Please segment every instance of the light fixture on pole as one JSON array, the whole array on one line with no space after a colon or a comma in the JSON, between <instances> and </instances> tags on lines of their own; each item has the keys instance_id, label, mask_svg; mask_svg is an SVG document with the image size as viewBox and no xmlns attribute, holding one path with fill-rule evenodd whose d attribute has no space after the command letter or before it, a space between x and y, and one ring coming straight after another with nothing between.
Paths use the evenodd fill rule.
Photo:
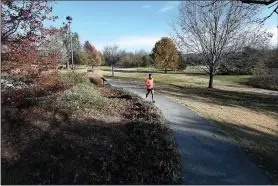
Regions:
<instances>
[{"instance_id":1,"label":"light fixture on pole","mask_svg":"<svg viewBox=\"0 0 278 186\"><path fill-rule=\"evenodd\" d=\"M72 39L71 29L70 25L72 21L72 17L68 16L66 18L68 22L69 26L69 31L71 43L71 54L72 66L72 70L74 70L73 54Z\"/></svg>"}]
</instances>

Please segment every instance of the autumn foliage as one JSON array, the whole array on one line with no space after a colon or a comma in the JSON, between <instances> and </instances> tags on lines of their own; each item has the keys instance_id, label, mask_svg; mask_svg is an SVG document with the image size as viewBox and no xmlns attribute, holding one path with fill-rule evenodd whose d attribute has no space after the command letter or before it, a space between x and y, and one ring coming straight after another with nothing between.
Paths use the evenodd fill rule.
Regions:
<instances>
[{"instance_id":1,"label":"autumn foliage","mask_svg":"<svg viewBox=\"0 0 278 186\"><path fill-rule=\"evenodd\" d=\"M39 0L40 1L24 1L6 0L2 0L1 5L2 12L1 13L2 20L1 35L1 43L14 42L14 38L20 38L27 39L34 38L34 36L38 38L41 37L45 37L43 32L45 28L44 29L43 21L48 20L53 20L57 19L57 16L50 16L51 11L52 13L52 8L48 2ZM19 28L22 31L18 32Z\"/></svg>"},{"instance_id":2,"label":"autumn foliage","mask_svg":"<svg viewBox=\"0 0 278 186\"><path fill-rule=\"evenodd\" d=\"M58 61L58 55L54 52L47 52L42 49L42 44L48 42L49 37L57 32L57 29L53 28L45 28L42 21L49 20L54 20L58 17L48 16L52 11L52 7L45 1L19 1L3 0L1 5L2 11L1 15L2 17L2 26L1 39L2 47L1 51L2 69L11 74L22 76L33 82L43 71L56 68Z\"/></svg>"},{"instance_id":3,"label":"autumn foliage","mask_svg":"<svg viewBox=\"0 0 278 186\"><path fill-rule=\"evenodd\" d=\"M179 66L181 56L176 47L174 43L170 38L164 37L160 40L161 41L156 42L155 47L153 48L151 56L154 62L154 63L158 68L166 70L165 71L166 74L167 72L167 70L170 69L177 69Z\"/></svg>"},{"instance_id":4,"label":"autumn foliage","mask_svg":"<svg viewBox=\"0 0 278 186\"><path fill-rule=\"evenodd\" d=\"M39 86L32 87L27 89L17 90L16 90L9 92L2 93L1 98L1 100L2 104L7 105L5 104L10 104L16 107L20 107L20 105L27 105L41 97L53 94L62 90L66 90L72 86L63 82L56 76L51 76L53 77L47 76L43 76L36 79L39 81L37 82Z\"/></svg>"},{"instance_id":5,"label":"autumn foliage","mask_svg":"<svg viewBox=\"0 0 278 186\"><path fill-rule=\"evenodd\" d=\"M88 64L92 66L92 67L96 66L100 66L102 62L101 53L98 51L97 51L95 47L91 45L89 41L86 41L84 45L84 49L86 53L87 61L88 59Z\"/></svg>"}]
</instances>

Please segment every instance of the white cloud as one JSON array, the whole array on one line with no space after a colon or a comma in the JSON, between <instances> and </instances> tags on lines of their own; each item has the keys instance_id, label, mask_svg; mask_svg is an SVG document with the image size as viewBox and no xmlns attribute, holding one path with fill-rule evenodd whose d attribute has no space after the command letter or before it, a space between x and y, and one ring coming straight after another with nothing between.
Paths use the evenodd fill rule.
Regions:
<instances>
[{"instance_id":1,"label":"white cloud","mask_svg":"<svg viewBox=\"0 0 278 186\"><path fill-rule=\"evenodd\" d=\"M112 45L114 44L119 45L120 49L124 49L128 51L134 51L143 49L150 52L154 46L157 41L161 39L161 37L162 37L166 36L162 34L161 35L149 36L128 36L122 37L117 40L108 42L106 43L96 44L96 48L100 50L103 50L103 47L107 45Z\"/></svg>"},{"instance_id":2,"label":"white cloud","mask_svg":"<svg viewBox=\"0 0 278 186\"><path fill-rule=\"evenodd\" d=\"M151 8L151 5L143 5L142 8L147 9Z\"/></svg>"},{"instance_id":3,"label":"white cloud","mask_svg":"<svg viewBox=\"0 0 278 186\"><path fill-rule=\"evenodd\" d=\"M278 45L278 28L276 27L271 28L267 29L267 32L269 32L273 34L272 39L271 37L270 43L271 45L276 46Z\"/></svg>"},{"instance_id":4,"label":"white cloud","mask_svg":"<svg viewBox=\"0 0 278 186\"><path fill-rule=\"evenodd\" d=\"M169 10L173 9L175 7L171 6L165 6L158 11L160 12L167 12Z\"/></svg>"},{"instance_id":5,"label":"white cloud","mask_svg":"<svg viewBox=\"0 0 278 186\"><path fill-rule=\"evenodd\" d=\"M178 1L167 1L164 6L160 9L159 10L158 12L166 12L177 7L178 6L180 2Z\"/></svg>"}]
</instances>

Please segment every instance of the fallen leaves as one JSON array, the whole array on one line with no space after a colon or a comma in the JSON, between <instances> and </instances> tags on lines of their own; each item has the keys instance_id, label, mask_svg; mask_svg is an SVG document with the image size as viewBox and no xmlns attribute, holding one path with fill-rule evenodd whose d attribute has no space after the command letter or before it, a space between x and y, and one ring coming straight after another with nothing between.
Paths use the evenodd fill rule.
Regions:
<instances>
[{"instance_id":1,"label":"fallen leaves","mask_svg":"<svg viewBox=\"0 0 278 186\"><path fill-rule=\"evenodd\" d=\"M163 124L164 120L159 110L151 104L145 102L137 96L116 88L105 88L97 89L88 85L76 85L70 89L54 94L49 95L38 100L36 105L32 105L28 108L14 109L6 108L5 117L11 117L16 127L1 136L2 142L2 153L12 151L5 148L8 144L13 147L18 161L10 162L2 155L2 164L3 168L2 177L2 183L11 184L15 183L24 184L181 184L181 171L179 155L176 149L176 145L171 131ZM16 167L21 167L18 172L10 172ZM38 125L45 125L48 121L49 127L42 128ZM75 105L74 110L69 111L70 105ZM120 120L112 122L113 118L120 118Z\"/></svg>"}]
</instances>

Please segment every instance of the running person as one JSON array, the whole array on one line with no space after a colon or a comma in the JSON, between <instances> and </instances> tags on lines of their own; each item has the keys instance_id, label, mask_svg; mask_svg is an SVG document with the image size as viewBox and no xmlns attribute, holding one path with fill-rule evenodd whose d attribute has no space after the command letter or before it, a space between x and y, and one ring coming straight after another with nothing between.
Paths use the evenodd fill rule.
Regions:
<instances>
[{"instance_id":1,"label":"running person","mask_svg":"<svg viewBox=\"0 0 278 186\"><path fill-rule=\"evenodd\" d=\"M150 92L152 95L152 102L154 103L155 102L154 99L154 95L153 84L154 86L152 74L149 74L149 76L145 81L145 85L147 89L146 100Z\"/></svg>"}]
</instances>

